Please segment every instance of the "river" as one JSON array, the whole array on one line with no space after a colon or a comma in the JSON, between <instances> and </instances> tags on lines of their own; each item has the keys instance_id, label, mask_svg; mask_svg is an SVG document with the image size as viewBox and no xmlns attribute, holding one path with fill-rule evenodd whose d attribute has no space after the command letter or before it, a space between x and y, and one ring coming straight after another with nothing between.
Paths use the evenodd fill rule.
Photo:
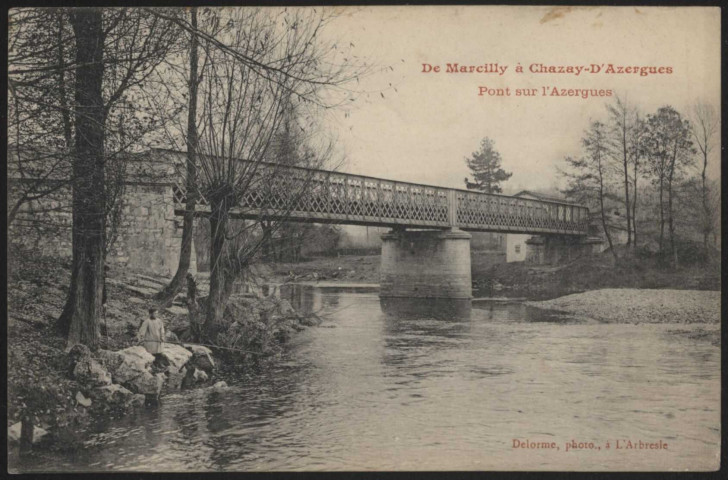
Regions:
<instances>
[{"instance_id":1,"label":"river","mask_svg":"<svg viewBox=\"0 0 728 480\"><path fill-rule=\"evenodd\" d=\"M695 325L620 325L595 323L497 300L462 304L382 303L375 292L367 289L306 287L285 292L297 307L321 312L324 322L295 336L282 359L273 367L222 392L205 389L166 396L160 406L99 426L88 447L73 454L39 453L16 463L18 471L128 471L410 470L699 470L717 468L720 442L720 348L699 338L674 334L674 329L699 328ZM666 444L667 448L626 449L626 441L656 446ZM559 447L555 448L513 448L524 443ZM572 440L589 448L565 450Z\"/></svg>"}]
</instances>

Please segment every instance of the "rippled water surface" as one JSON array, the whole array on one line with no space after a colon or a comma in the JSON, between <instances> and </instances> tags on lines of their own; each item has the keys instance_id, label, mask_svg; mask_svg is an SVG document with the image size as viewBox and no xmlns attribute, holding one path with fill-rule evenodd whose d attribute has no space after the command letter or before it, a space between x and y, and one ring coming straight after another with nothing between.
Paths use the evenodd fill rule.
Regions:
<instances>
[{"instance_id":1,"label":"rippled water surface","mask_svg":"<svg viewBox=\"0 0 728 480\"><path fill-rule=\"evenodd\" d=\"M684 325L610 325L587 322L501 302L477 302L471 308L449 304L438 310L420 303L381 303L375 292L307 288L292 297L297 305L323 312L325 322L298 335L279 364L251 380L221 392L201 390L164 397L162 406L107 425L94 439L100 446L67 456L39 455L17 464L19 470L153 470L157 471L242 470L504 470L513 469L620 470L717 469L720 440L720 351L713 343L686 335ZM667 442L667 450L616 450L616 441ZM556 442L560 450L512 448L514 441ZM594 442L594 450L566 451L566 441Z\"/></svg>"}]
</instances>

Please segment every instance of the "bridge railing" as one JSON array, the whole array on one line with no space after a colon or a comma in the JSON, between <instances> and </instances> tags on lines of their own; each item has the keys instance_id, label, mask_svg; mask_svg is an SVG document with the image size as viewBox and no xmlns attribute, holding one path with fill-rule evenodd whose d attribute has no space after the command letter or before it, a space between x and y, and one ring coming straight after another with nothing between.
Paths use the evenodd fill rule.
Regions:
<instances>
[{"instance_id":1,"label":"bridge railing","mask_svg":"<svg viewBox=\"0 0 728 480\"><path fill-rule=\"evenodd\" d=\"M416 228L432 228L455 227L470 230L535 233L587 234L589 209L574 204L520 198L410 183L330 171L283 166L278 164L259 164L248 187L240 197L235 215L245 218L269 217L323 222L389 226L408 226ZM174 187L174 196L178 211L184 209L185 193L184 175L180 176ZM198 210L209 212L209 201L201 194Z\"/></svg>"},{"instance_id":2,"label":"bridge railing","mask_svg":"<svg viewBox=\"0 0 728 480\"><path fill-rule=\"evenodd\" d=\"M480 229L484 226L497 226L503 230L542 232L551 232L581 234L587 234L589 217L587 208L573 204L531 199L457 190L457 213L456 224L462 229Z\"/></svg>"}]
</instances>

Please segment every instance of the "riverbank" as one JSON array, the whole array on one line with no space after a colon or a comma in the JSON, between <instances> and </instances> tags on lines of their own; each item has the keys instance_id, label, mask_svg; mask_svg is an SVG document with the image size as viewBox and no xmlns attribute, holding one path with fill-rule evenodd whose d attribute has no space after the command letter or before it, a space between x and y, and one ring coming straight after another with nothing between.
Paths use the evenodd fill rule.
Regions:
<instances>
[{"instance_id":1,"label":"riverbank","mask_svg":"<svg viewBox=\"0 0 728 480\"><path fill-rule=\"evenodd\" d=\"M606 253L593 257L578 259L565 265L531 265L521 262L494 264L488 260L491 256L486 252L471 251L473 293L474 297L523 297L531 299L549 299L590 290L613 288L694 290L720 290L720 258L705 265L682 266L676 270L658 268L653 259L627 258L615 265L610 254ZM292 281L296 283L354 283L379 284L380 255L313 258L305 262L272 264L270 268L275 279L281 283Z\"/></svg>"},{"instance_id":2,"label":"riverbank","mask_svg":"<svg viewBox=\"0 0 728 480\"><path fill-rule=\"evenodd\" d=\"M533 304L541 308L551 308L609 323L631 323L718 324L720 303L720 267L718 263L671 271L659 270L643 263L612 265L606 256L575 261L569 265L533 267L521 263L486 266L483 262L473 261L473 292L475 297L526 298L533 300L561 299ZM50 433L43 438L53 448L75 448L92 418L98 416L110 418L127 414L122 410L105 408L108 402L91 400L91 389L74 375L75 365L66 351L66 343L54 329L67 295L70 265L68 261L29 255L12 254L8 266L8 427L17 425L24 411L33 410L35 425ZM316 323L315 319L300 316L285 300L248 294L235 294L233 305L226 316L226 348L213 351L217 366L196 386L207 387L218 381L254 376L269 362L275 360L294 333ZM100 348L113 353L135 346L135 334L153 296L169 279L164 277L143 275L112 266L107 275L108 306L101 322ZM353 256L334 258L322 258L298 264L273 264L267 269L264 282L279 283L292 282L314 285L361 286L378 283L380 256ZM169 338L170 343L190 343L183 335L189 321L183 299L178 298L172 306L158 312L168 329L183 338ZM719 328L712 328L703 335L713 343L719 342ZM199 274L199 296L206 296L205 275ZM138 406L139 397L128 396L130 406ZM702 335L692 328L685 330L688 336ZM569 295L583 290L597 290L581 295Z\"/></svg>"},{"instance_id":3,"label":"riverbank","mask_svg":"<svg viewBox=\"0 0 728 480\"><path fill-rule=\"evenodd\" d=\"M98 352L67 352L65 339L56 332L55 323L62 310L68 291L70 265L67 260L31 255L10 255L8 267L8 409L7 424L12 442L20 436L20 423L24 414L29 414L36 428L35 437L36 448L75 449L82 445L87 431L94 422L127 415L144 407L144 402L162 390L166 393L183 388L210 388L221 380L232 384L238 378L253 374L268 363L275 360L294 333L316 323L316 319L299 315L287 301L272 297L262 298L252 294L233 296L226 315L225 348L195 346L185 335L190 322L183 298L178 297L171 307L158 311L168 333L165 351L169 365L160 365L136 343L136 331L153 302L152 297L169 279L165 277L140 274L112 266L107 275L107 312L100 322L100 348ZM207 286L204 281L199 284L200 297L206 295Z\"/></svg>"},{"instance_id":4,"label":"riverbank","mask_svg":"<svg viewBox=\"0 0 728 480\"><path fill-rule=\"evenodd\" d=\"M588 460L609 469L713 469L720 446L720 348L697 336L706 325L604 324L574 320L513 301L472 309L470 315L439 321L424 317L382 313L382 305L376 295L305 288L297 289L298 303L325 313L323 328L310 329L294 340L280 361L228 389L217 392L200 389L164 397L162 408L153 408L100 426L91 437L88 447L73 453L40 452L10 464L24 472L56 470L102 473L159 470L184 472L307 471L507 469L514 464L531 469L543 468L543 457L511 449L515 424L531 431L515 437L531 438L533 432L564 445L565 441L619 438L666 439L671 449L659 458L638 450L579 452L553 457L554 469L577 470Z\"/></svg>"},{"instance_id":5,"label":"riverbank","mask_svg":"<svg viewBox=\"0 0 728 480\"><path fill-rule=\"evenodd\" d=\"M546 301L526 301L526 305L545 309L556 310L605 323L624 323L639 324L643 323L706 324L718 324L720 320L720 291L640 289L602 289L569 295Z\"/></svg>"}]
</instances>

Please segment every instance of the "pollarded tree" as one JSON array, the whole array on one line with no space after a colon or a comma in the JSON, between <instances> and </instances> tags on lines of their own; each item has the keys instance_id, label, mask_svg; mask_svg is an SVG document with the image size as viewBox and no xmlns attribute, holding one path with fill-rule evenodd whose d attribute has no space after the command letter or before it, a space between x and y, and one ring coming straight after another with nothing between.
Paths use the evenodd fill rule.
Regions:
<instances>
[{"instance_id":1,"label":"pollarded tree","mask_svg":"<svg viewBox=\"0 0 728 480\"><path fill-rule=\"evenodd\" d=\"M250 233L258 229L260 219L273 216L269 213L274 210L277 223L286 218L298 199L305 193L312 173L306 170L286 168L282 165L265 163L275 134L279 132L290 102L310 106L320 99L319 92L342 84L355 77L346 64L337 64L328 58L331 47L323 46L318 34L328 20L316 11L244 8L217 11L221 18L220 24L230 26L229 30L219 37L226 41L222 47L216 42L205 38L210 47L206 54L207 70L199 91L201 124L198 146L198 189L210 206L210 288L205 325L206 336L214 342L222 324L224 311L234 278L245 269L262 244L261 237ZM229 221L234 208L251 208L250 201L257 213L257 219L234 225ZM317 157L310 160L314 167L321 159ZM251 200L250 192L258 192Z\"/></svg>"},{"instance_id":2,"label":"pollarded tree","mask_svg":"<svg viewBox=\"0 0 728 480\"><path fill-rule=\"evenodd\" d=\"M232 9L206 8L200 10L198 23L196 9L188 21L184 16L172 16L158 9L148 9L148 14L158 16L178 25L191 39L189 59L181 64L189 63L188 79L194 78L193 72L199 62L199 73L196 84L189 80L184 101L189 105L187 120L187 204L179 266L176 275L168 286L156 296L158 300L169 301L179 290L190 263L192 228L191 218L197 196L190 185L198 183L202 189L209 178L202 178L204 164L210 155L217 155L226 148L216 141L204 145L198 142L198 132L217 122L216 116L223 118L223 124L232 121L246 123L251 119L235 118L240 113L227 109L234 103L247 102L252 94L261 99L269 98L272 89L281 97L286 97L281 103L284 112L294 112L287 116L299 117L299 111L308 107L314 110L336 106L342 100L336 95L328 95L325 99L318 93L336 86L340 93L352 93L340 88L344 83L365 73L364 65L352 68L346 55L341 59L333 58L331 53L343 54L343 49L336 49L336 44L323 46L319 33L335 15L324 10L311 10L267 9L266 15L255 9ZM234 65L240 70L236 73L228 69L223 75L232 75L238 81L252 80L251 85L242 85L239 99L205 96L204 88L213 86L209 75L217 75L223 64ZM256 136L254 128L226 138L230 141ZM270 238L277 222L263 220L264 236ZM198 115L193 110L197 110L198 95L207 110ZM247 162L258 162L258 158L254 155L245 157ZM248 154L249 144L240 149L239 154ZM276 126L266 121L260 125L268 129ZM327 154L319 149L316 156L320 159ZM273 159L277 163L302 163ZM223 88L234 89L235 85L226 84ZM261 96L256 88L265 92ZM179 64L169 71L179 69ZM208 81L201 85L203 77ZM234 147L227 151L233 153Z\"/></svg>"},{"instance_id":3,"label":"pollarded tree","mask_svg":"<svg viewBox=\"0 0 728 480\"><path fill-rule=\"evenodd\" d=\"M494 141L487 137L482 140L478 151L472 153L470 157L466 158L466 162L473 175L473 182L470 182L468 178L465 178L466 187L471 190L475 190L490 193L502 193L501 183L508 180L512 176L512 172L507 172L501 168L501 155L495 148Z\"/></svg>"}]
</instances>

